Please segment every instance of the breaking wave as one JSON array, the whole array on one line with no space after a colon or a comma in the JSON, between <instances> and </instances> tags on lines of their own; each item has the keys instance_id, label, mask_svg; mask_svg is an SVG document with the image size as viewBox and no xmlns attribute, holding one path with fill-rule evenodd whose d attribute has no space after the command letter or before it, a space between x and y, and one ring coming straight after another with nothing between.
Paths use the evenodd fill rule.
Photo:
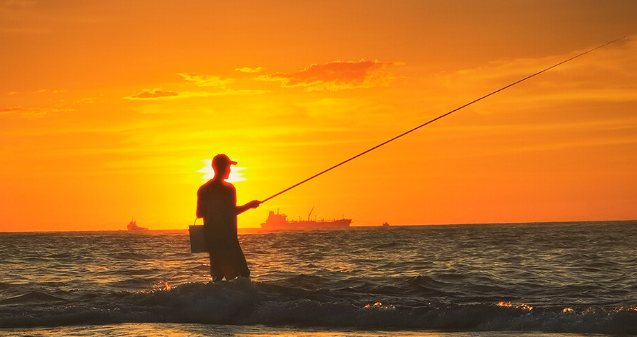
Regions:
<instances>
[{"instance_id":1,"label":"breaking wave","mask_svg":"<svg viewBox=\"0 0 637 337\"><path fill-rule=\"evenodd\" d=\"M90 325L125 323L197 323L247 325L260 324L274 326L280 325L305 327L379 329L424 329L458 331L533 331L617 334L637 334L637 306L606 308L585 307L579 308L547 307L539 308L524 304L507 302L466 304L420 303L391 302L392 293L411 291L407 289L352 287L333 290L313 287L316 283L312 276L298 275L281 282L267 283L251 282L247 279L216 283L188 283L176 287L137 292L115 292L107 294L86 294L83 301L65 300L64 296L41 293L34 293L5 300L0 303L3 314L0 318L0 328L21 328L39 326ZM415 277L405 281L408 286L435 291L441 285L428 278ZM365 301L354 295L363 291L369 295L370 289L381 300L374 302Z\"/></svg>"}]
</instances>

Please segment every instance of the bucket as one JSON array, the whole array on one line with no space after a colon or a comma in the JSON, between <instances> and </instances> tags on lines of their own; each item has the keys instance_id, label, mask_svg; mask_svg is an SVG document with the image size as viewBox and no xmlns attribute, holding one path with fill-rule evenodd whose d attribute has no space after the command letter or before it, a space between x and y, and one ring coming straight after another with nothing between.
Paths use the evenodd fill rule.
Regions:
<instances>
[{"instance_id":1,"label":"bucket","mask_svg":"<svg viewBox=\"0 0 637 337\"><path fill-rule=\"evenodd\" d=\"M191 249L191 253L206 253L208 252L206 248L204 230L203 225L190 225L189 228L190 245Z\"/></svg>"}]
</instances>

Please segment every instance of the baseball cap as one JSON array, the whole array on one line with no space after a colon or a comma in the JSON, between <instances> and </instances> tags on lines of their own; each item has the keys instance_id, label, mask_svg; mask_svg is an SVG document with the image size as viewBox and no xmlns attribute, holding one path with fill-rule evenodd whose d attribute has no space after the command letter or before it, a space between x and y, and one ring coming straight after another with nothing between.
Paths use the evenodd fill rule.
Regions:
<instances>
[{"instance_id":1,"label":"baseball cap","mask_svg":"<svg viewBox=\"0 0 637 337\"><path fill-rule=\"evenodd\" d=\"M237 163L236 161L232 161L226 154L217 154L212 160L212 166L215 167L222 168L227 167L231 165L236 165Z\"/></svg>"}]
</instances>

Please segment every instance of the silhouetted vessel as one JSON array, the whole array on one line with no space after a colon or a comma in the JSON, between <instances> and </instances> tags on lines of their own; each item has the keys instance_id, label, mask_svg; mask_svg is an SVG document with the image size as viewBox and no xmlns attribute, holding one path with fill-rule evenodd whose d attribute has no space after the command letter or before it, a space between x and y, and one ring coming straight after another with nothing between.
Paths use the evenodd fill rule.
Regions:
<instances>
[{"instance_id":1,"label":"silhouetted vessel","mask_svg":"<svg viewBox=\"0 0 637 337\"><path fill-rule=\"evenodd\" d=\"M149 230L148 228L142 227L137 225L136 223L137 222L132 220L127 226L127 229L131 231L142 231Z\"/></svg>"},{"instance_id":2,"label":"silhouetted vessel","mask_svg":"<svg viewBox=\"0 0 637 337\"><path fill-rule=\"evenodd\" d=\"M273 211L269 211L269 215L265 222L261 224L261 228L268 229L303 229L326 228L338 228L349 227L353 219L345 219L345 218L328 221L322 220L310 220L311 210L307 220L287 220L287 215L283 214L279 214L277 209L276 215Z\"/></svg>"}]
</instances>

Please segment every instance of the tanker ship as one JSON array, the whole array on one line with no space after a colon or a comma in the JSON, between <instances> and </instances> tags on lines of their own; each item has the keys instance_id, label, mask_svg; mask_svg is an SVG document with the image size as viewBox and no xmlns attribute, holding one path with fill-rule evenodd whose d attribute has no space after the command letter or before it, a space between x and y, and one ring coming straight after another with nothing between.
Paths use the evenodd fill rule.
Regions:
<instances>
[{"instance_id":1,"label":"tanker ship","mask_svg":"<svg viewBox=\"0 0 637 337\"><path fill-rule=\"evenodd\" d=\"M278 209L276 215L273 211L269 211L269 215L265 222L260 224L262 229L273 229L277 230L284 229L306 229L329 228L341 228L348 227L352 221L352 219L344 219L346 218L331 220L310 220L311 210L307 220L287 220L287 215L283 214L279 214Z\"/></svg>"}]
</instances>

